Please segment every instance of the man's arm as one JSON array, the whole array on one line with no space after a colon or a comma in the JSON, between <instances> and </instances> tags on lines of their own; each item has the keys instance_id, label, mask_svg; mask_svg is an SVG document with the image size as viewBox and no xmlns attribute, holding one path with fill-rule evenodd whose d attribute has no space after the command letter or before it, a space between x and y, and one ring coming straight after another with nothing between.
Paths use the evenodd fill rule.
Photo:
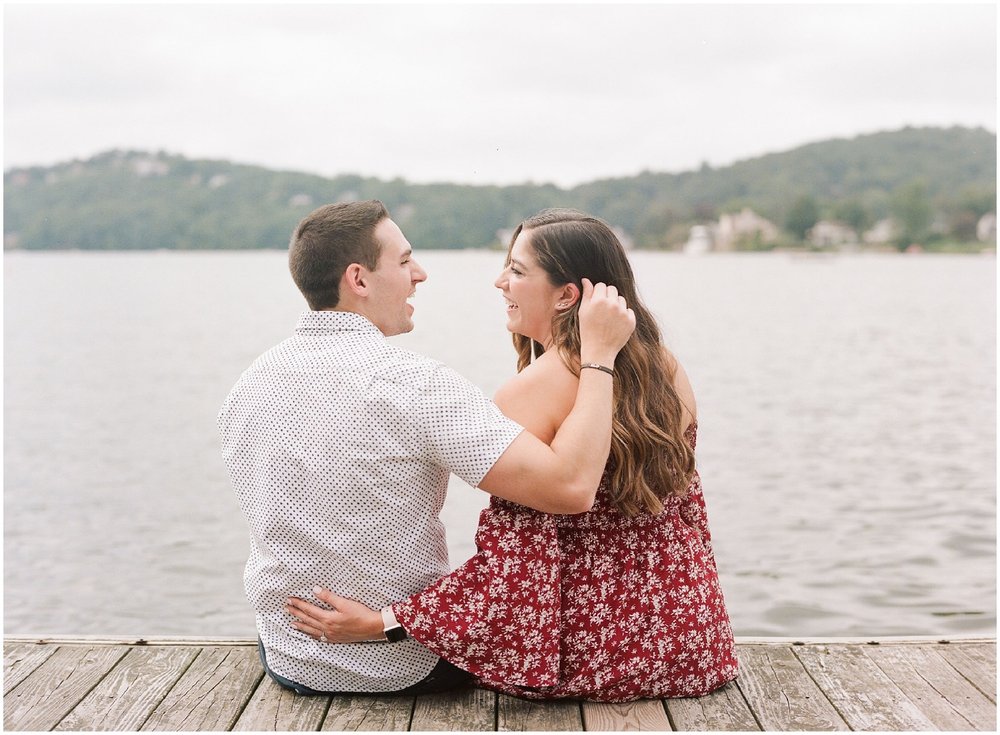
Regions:
<instances>
[{"instance_id":1,"label":"man's arm","mask_svg":"<svg viewBox=\"0 0 1000 735\"><path fill-rule=\"evenodd\" d=\"M549 446L525 430L516 438L480 482L479 487L496 496L549 513L580 513L591 509L610 450L612 417L613 377L600 370L581 369L576 402ZM613 286L594 285L584 278L580 310L581 364L595 363L611 368L617 355L635 329L635 316Z\"/></svg>"},{"instance_id":2,"label":"man's arm","mask_svg":"<svg viewBox=\"0 0 1000 735\"><path fill-rule=\"evenodd\" d=\"M581 371L576 403L549 446L527 431L518 435L480 483L480 487L498 496L545 512L576 513L590 510L610 450L613 378L602 371L589 369ZM340 643L383 639L381 614L356 601L341 597L326 589L314 588L314 596L330 609L325 609L300 598L288 598L286 611L293 617L292 627L317 640ZM612 367L618 352L634 330L635 316L613 288L584 280L584 291L580 309L582 362Z\"/></svg>"}]
</instances>

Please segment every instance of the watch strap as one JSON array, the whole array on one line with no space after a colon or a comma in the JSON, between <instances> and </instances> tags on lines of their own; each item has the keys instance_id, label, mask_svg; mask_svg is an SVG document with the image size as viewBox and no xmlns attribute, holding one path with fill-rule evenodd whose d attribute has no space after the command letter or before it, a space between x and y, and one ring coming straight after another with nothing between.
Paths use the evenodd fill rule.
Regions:
<instances>
[{"instance_id":1,"label":"watch strap","mask_svg":"<svg viewBox=\"0 0 1000 735\"><path fill-rule=\"evenodd\" d=\"M402 626L397 620L391 606L382 607L381 613L383 624L383 631L386 641L392 643L399 642L407 638L406 630Z\"/></svg>"}]
</instances>

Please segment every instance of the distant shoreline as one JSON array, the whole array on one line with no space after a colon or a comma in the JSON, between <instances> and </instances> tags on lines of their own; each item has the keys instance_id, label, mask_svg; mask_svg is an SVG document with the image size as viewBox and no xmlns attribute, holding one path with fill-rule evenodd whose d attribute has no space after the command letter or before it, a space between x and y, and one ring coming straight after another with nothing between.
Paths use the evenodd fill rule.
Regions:
<instances>
[{"instance_id":1,"label":"distant shoreline","mask_svg":"<svg viewBox=\"0 0 1000 735\"><path fill-rule=\"evenodd\" d=\"M110 150L96 156L52 166L10 170L4 173L4 249L213 249L284 249L297 222L324 203L380 199L416 249L504 248L518 222L546 207L572 207L610 222L624 245L635 250L750 251L779 249L896 248L919 242L927 250L966 251L965 242L996 248L996 134L982 129L951 127L906 129L814 143L717 168L709 166L677 174L649 170L630 177L592 181L566 190L550 185L473 186L453 184L415 184L344 174L332 178L216 160L191 159L162 152Z\"/></svg>"},{"instance_id":2,"label":"distant shoreline","mask_svg":"<svg viewBox=\"0 0 1000 735\"><path fill-rule=\"evenodd\" d=\"M634 248L631 253L674 255L689 258L698 258L740 255L747 256L785 255L799 257L873 256L877 255L902 256L970 255L996 256L997 248L979 243L927 246L921 251L901 251L894 248L863 248L844 250L820 250L804 248L777 247L772 249L750 250L715 251L693 255L677 250ZM8 248L3 251L4 255L13 254L125 254L152 254L175 253L183 254L286 253L287 248L209 248L201 249L179 248L118 248L96 249L74 248ZM456 253L480 252L487 253L501 253L504 249L493 247L473 248L415 248L415 252Z\"/></svg>"}]
</instances>

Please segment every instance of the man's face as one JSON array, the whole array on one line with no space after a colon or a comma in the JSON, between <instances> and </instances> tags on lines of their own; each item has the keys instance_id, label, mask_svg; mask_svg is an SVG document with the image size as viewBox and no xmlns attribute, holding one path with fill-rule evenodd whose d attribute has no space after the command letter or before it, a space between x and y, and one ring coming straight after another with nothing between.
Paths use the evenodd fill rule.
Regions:
<instances>
[{"instance_id":1,"label":"man's face","mask_svg":"<svg viewBox=\"0 0 1000 735\"><path fill-rule=\"evenodd\" d=\"M386 337L404 333L413 330L412 316L415 310L408 300L415 292L416 285L425 280L428 276L412 256L412 248L399 228L391 219L385 218L375 227L374 236L381 244L381 254L375 271L369 272L370 291L368 316Z\"/></svg>"}]
</instances>

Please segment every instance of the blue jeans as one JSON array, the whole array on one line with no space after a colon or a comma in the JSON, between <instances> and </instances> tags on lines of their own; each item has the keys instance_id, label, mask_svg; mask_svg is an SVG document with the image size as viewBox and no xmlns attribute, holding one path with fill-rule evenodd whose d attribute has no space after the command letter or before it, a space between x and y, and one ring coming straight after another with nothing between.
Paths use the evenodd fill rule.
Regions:
<instances>
[{"instance_id":1,"label":"blue jeans","mask_svg":"<svg viewBox=\"0 0 1000 735\"><path fill-rule=\"evenodd\" d=\"M258 637L258 651L262 665L266 673L277 683L283 687L292 690L301 695L315 695L324 693L310 688L287 679L277 674L271 670L266 661L264 648L261 639Z\"/></svg>"},{"instance_id":2,"label":"blue jeans","mask_svg":"<svg viewBox=\"0 0 1000 735\"><path fill-rule=\"evenodd\" d=\"M262 642L258 637L258 650L262 665L265 671L276 683L301 695L342 694L401 694L420 694L441 692L456 688L469 683L472 677L469 673L454 666L444 659L440 659L428 675L420 681L403 689L391 692L330 692L318 691L301 684L292 681L273 672L266 662L265 651Z\"/></svg>"}]
</instances>

